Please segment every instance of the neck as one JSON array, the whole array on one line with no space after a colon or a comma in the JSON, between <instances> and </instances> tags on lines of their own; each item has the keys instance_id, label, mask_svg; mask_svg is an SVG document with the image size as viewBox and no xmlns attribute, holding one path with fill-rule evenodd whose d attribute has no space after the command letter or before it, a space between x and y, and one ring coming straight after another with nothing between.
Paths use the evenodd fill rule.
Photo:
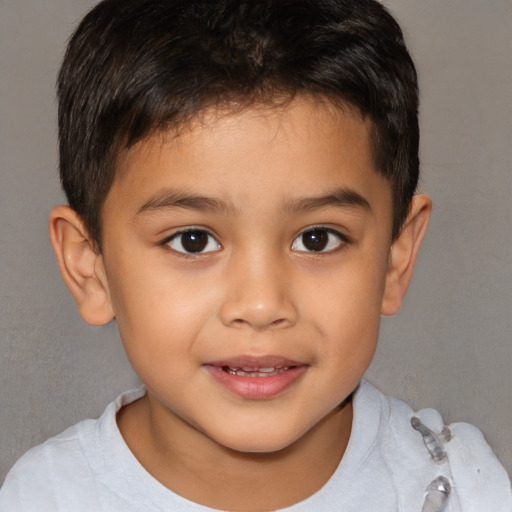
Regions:
<instances>
[{"instance_id":1,"label":"neck","mask_svg":"<svg viewBox=\"0 0 512 512\"><path fill-rule=\"evenodd\" d=\"M118 414L118 426L128 446L145 469L163 485L185 498L205 506L226 510L251 512L273 510L286 507L305 499L320 489L334 473L344 453L349 440L352 421L352 403L348 401L332 411L297 441L283 449L273 453L242 453L218 444L198 430L183 427L174 415L162 414L147 395L140 400L122 409Z\"/></svg>"}]
</instances>

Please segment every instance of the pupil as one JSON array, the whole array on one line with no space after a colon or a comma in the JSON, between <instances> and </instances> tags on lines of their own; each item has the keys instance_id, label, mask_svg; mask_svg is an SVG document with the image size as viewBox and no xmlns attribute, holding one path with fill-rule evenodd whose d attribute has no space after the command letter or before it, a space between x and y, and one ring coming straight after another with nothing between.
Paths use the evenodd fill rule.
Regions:
<instances>
[{"instance_id":1,"label":"pupil","mask_svg":"<svg viewBox=\"0 0 512 512\"><path fill-rule=\"evenodd\" d=\"M304 245L308 250L313 251L319 251L323 250L327 246L328 240L328 233L324 230L317 229L306 232L302 236L302 240Z\"/></svg>"},{"instance_id":2,"label":"pupil","mask_svg":"<svg viewBox=\"0 0 512 512\"><path fill-rule=\"evenodd\" d=\"M181 243L183 247L187 252L194 253L201 252L207 245L208 241L208 237L207 233L199 231L192 231L183 234Z\"/></svg>"}]
</instances>

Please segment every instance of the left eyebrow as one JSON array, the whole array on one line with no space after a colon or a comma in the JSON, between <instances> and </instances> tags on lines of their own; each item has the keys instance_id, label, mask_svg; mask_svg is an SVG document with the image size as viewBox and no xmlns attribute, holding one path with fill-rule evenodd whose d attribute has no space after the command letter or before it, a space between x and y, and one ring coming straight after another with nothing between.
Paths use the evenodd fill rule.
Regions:
<instances>
[{"instance_id":1,"label":"left eyebrow","mask_svg":"<svg viewBox=\"0 0 512 512\"><path fill-rule=\"evenodd\" d=\"M288 201L284 204L284 211L287 213L296 213L320 209L327 207L336 207L351 208L355 207L364 210L369 213L373 213L369 201L360 194L352 189L341 188L322 196L314 197L306 197Z\"/></svg>"}]
</instances>

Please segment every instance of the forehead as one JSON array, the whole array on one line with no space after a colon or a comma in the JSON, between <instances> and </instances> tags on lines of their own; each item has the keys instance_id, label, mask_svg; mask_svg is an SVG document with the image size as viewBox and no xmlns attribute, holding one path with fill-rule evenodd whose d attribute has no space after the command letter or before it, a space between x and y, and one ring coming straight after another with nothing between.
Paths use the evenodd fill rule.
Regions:
<instances>
[{"instance_id":1,"label":"forehead","mask_svg":"<svg viewBox=\"0 0 512 512\"><path fill-rule=\"evenodd\" d=\"M186 191L190 188L236 204L242 209L254 190L264 191L265 199L274 198L283 202L293 196L304 196L309 190L312 195L328 193L331 189L346 185L362 194L390 196L390 185L375 169L371 140L372 121L363 118L355 108L338 108L328 102L308 97L299 97L278 108L265 105L258 105L242 109L218 108L206 110L178 131L172 130L154 135L139 142L120 157L118 172L110 195L120 192L137 195L158 193L157 189L175 188Z\"/></svg>"}]
</instances>

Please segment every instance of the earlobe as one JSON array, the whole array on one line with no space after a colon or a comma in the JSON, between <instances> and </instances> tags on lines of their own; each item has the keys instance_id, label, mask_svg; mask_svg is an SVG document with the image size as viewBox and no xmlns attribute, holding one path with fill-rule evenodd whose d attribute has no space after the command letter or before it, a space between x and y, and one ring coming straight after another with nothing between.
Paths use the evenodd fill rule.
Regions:
<instances>
[{"instance_id":1,"label":"earlobe","mask_svg":"<svg viewBox=\"0 0 512 512\"><path fill-rule=\"evenodd\" d=\"M381 311L385 315L395 315L399 310L408 287L412 276L418 252L426 232L431 213L432 205L430 198L425 195L415 195L412 200L409 214L398 236L392 244L389 259L389 263Z\"/></svg>"},{"instance_id":2,"label":"earlobe","mask_svg":"<svg viewBox=\"0 0 512 512\"><path fill-rule=\"evenodd\" d=\"M69 207L62 205L54 208L50 214L49 223L50 238L57 258L61 274L68 288L76 301L80 314L84 321L92 325L104 325L114 318L102 255L98 251L94 242L90 237L79 215Z\"/></svg>"}]
</instances>

